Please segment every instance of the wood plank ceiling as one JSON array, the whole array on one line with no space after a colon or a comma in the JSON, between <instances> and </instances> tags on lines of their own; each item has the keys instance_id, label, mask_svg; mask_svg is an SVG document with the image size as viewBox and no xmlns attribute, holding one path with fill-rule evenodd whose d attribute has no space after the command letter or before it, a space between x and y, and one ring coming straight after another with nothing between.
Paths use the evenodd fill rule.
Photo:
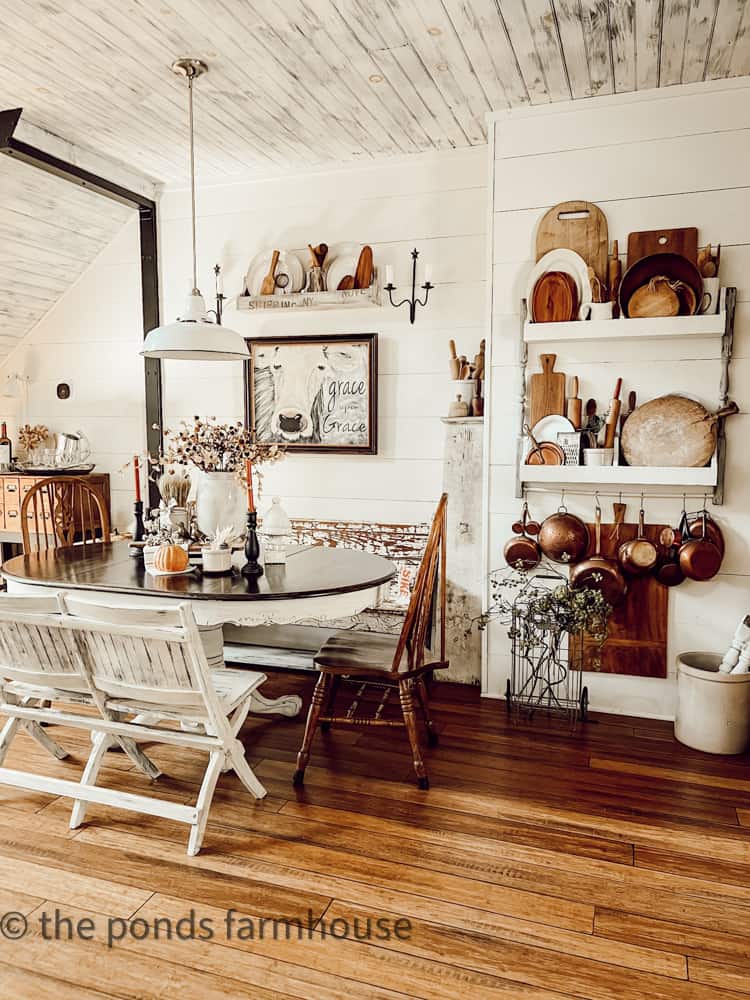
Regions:
<instances>
[{"instance_id":1,"label":"wood plank ceiling","mask_svg":"<svg viewBox=\"0 0 750 1000\"><path fill-rule=\"evenodd\" d=\"M7 157L0 157L0 364L72 284L135 211Z\"/></svg>"},{"instance_id":2,"label":"wood plank ceiling","mask_svg":"<svg viewBox=\"0 0 750 1000\"><path fill-rule=\"evenodd\" d=\"M298 166L485 143L485 113L489 110L750 74L750 0L258 0L23 0L0 0L0 92L4 106L24 106L26 119L83 146L116 157L165 183L185 182L185 85L167 69L174 56L201 55L211 64L211 73L199 83L197 121L200 174L204 182Z\"/></svg>"}]
</instances>

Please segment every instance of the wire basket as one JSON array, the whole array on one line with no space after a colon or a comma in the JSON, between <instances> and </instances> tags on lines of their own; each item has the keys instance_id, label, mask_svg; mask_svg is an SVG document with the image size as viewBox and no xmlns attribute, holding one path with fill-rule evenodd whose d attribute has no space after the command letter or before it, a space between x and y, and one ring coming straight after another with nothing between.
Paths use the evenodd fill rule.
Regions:
<instances>
[{"instance_id":1,"label":"wire basket","mask_svg":"<svg viewBox=\"0 0 750 1000\"><path fill-rule=\"evenodd\" d=\"M509 715L531 720L537 711L556 715L567 719L573 728L579 720L585 721L588 702L588 690L583 685L583 633L571 634L548 621L538 620L535 616L529 617L521 609L513 612L511 631L512 648L511 661L511 673L506 690L506 707Z\"/></svg>"}]
</instances>

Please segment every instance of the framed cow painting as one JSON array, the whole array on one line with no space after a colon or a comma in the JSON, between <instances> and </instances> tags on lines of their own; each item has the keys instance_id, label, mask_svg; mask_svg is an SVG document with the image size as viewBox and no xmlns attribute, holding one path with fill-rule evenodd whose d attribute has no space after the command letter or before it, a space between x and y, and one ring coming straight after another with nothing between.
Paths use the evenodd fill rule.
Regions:
<instances>
[{"instance_id":1,"label":"framed cow painting","mask_svg":"<svg viewBox=\"0 0 750 1000\"><path fill-rule=\"evenodd\" d=\"M377 334L335 335L247 338L250 359L246 366L246 425L255 431L259 443L280 443L289 451L377 454Z\"/></svg>"}]
</instances>

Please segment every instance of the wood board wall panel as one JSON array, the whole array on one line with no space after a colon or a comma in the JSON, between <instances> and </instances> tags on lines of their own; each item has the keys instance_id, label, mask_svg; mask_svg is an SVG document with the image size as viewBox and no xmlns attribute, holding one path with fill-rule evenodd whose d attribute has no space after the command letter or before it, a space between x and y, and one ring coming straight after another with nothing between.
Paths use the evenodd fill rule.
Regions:
<instances>
[{"instance_id":1,"label":"wood board wall panel","mask_svg":"<svg viewBox=\"0 0 750 1000\"><path fill-rule=\"evenodd\" d=\"M0 0L4 31L0 44L0 87L8 104L24 106L30 123L56 132L65 121L66 138L128 164L163 182L178 183L186 178L184 85L169 73L169 61L183 51L197 52L210 59L213 74L201 83L197 141L202 177L212 181L272 174L287 165L295 167L485 143L485 110L660 86L680 81L722 78L749 70L746 0L387 0L315 0L268 4L255 0L137 0L120 6L101 0L50 6L44 16L6 0Z\"/></svg>"},{"instance_id":2,"label":"wood board wall panel","mask_svg":"<svg viewBox=\"0 0 750 1000\"><path fill-rule=\"evenodd\" d=\"M638 52L636 46L636 10L639 5L635 0L622 0L609 6L613 87L615 94L638 90L637 75Z\"/></svg>"},{"instance_id":3,"label":"wood board wall panel","mask_svg":"<svg viewBox=\"0 0 750 1000\"><path fill-rule=\"evenodd\" d=\"M746 0L718 0L718 4L711 45L707 60L706 77L713 79L729 75L736 50L746 55L750 44L750 37L742 32L743 20L747 6Z\"/></svg>"},{"instance_id":4,"label":"wood board wall panel","mask_svg":"<svg viewBox=\"0 0 750 1000\"><path fill-rule=\"evenodd\" d=\"M491 108L499 108L528 102L528 94L504 20L493 0L476 0L471 4L458 0L442 0L454 28L481 83Z\"/></svg>"},{"instance_id":5,"label":"wood board wall panel","mask_svg":"<svg viewBox=\"0 0 750 1000\"><path fill-rule=\"evenodd\" d=\"M578 188L582 182L576 178L586 177L587 199L596 202L617 199L655 196L694 190L697 177L706 178L701 183L701 189L743 188L747 181L743 159L746 154L748 134L739 131L685 136L622 145L617 161L613 163L608 147L603 146L504 161L503 171L507 186L497 192L497 208L501 210L522 207L540 207L540 195L553 204L566 199L573 183ZM558 167L558 173L550 171L553 161Z\"/></svg>"},{"instance_id":6,"label":"wood board wall panel","mask_svg":"<svg viewBox=\"0 0 750 1000\"><path fill-rule=\"evenodd\" d=\"M587 108L577 103L562 104L551 107L543 130L538 127L539 110L531 109L525 114L501 116L495 125L495 157L499 160L510 156L519 157L590 147L601 147L620 142L628 143L704 133L710 134L750 127L750 114L744 84L740 81L728 81L710 88L692 87L664 91L654 100L650 117L641 115L638 95L632 95L605 100ZM716 101L716 92L722 93L722 101Z\"/></svg>"},{"instance_id":7,"label":"wood board wall panel","mask_svg":"<svg viewBox=\"0 0 750 1000\"><path fill-rule=\"evenodd\" d=\"M697 82L704 79L718 8L718 0L693 0L689 5L687 32L685 38L685 49L683 54L681 83Z\"/></svg>"},{"instance_id":8,"label":"wood board wall panel","mask_svg":"<svg viewBox=\"0 0 750 1000\"><path fill-rule=\"evenodd\" d=\"M686 48L688 27L690 22L689 15L689 9L692 5L691 0L665 0L665 11L662 27L660 69L659 81L661 86L671 86L682 82L683 64Z\"/></svg>"},{"instance_id":9,"label":"wood board wall panel","mask_svg":"<svg viewBox=\"0 0 750 1000\"><path fill-rule=\"evenodd\" d=\"M660 51L664 10L664 0L639 0L635 7L635 83L638 90L652 89L659 86L660 66Z\"/></svg>"}]
</instances>

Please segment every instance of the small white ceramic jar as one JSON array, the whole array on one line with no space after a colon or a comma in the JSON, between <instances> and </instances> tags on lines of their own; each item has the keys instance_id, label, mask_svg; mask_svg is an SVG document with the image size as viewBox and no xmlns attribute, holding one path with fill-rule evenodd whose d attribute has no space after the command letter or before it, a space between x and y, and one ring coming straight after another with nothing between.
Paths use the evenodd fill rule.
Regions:
<instances>
[{"instance_id":1,"label":"small white ceramic jar","mask_svg":"<svg viewBox=\"0 0 750 1000\"><path fill-rule=\"evenodd\" d=\"M227 573L231 571L232 565L232 550L228 547L224 548L212 549L208 547L202 547L202 563L203 571L207 573Z\"/></svg>"}]
</instances>

